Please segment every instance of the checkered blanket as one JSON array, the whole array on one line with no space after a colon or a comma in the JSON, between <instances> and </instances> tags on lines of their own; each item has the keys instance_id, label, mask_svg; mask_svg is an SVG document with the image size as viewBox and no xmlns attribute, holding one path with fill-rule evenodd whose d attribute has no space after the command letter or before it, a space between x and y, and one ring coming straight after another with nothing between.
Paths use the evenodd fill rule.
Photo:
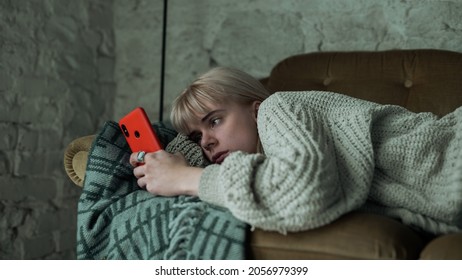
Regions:
<instances>
[{"instance_id":1,"label":"checkered blanket","mask_svg":"<svg viewBox=\"0 0 462 280\"><path fill-rule=\"evenodd\" d=\"M244 244L248 226L234 218L227 210L202 202L198 198L185 196L171 197L156 197L138 187L128 161L130 150L116 122L107 122L97 136L90 151L83 190L78 204L77 259L245 259ZM164 146L176 137L176 132L159 123L153 125ZM175 146L174 144L170 152L175 152ZM204 163L195 162L196 166ZM188 150L185 155L188 160Z\"/></svg>"}]
</instances>

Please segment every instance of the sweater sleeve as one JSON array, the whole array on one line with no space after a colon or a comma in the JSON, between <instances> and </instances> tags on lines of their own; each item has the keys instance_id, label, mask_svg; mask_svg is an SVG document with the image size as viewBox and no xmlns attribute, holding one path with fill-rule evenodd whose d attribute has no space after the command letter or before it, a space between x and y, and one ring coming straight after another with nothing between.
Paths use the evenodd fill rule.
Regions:
<instances>
[{"instance_id":1,"label":"sweater sleeve","mask_svg":"<svg viewBox=\"0 0 462 280\"><path fill-rule=\"evenodd\" d=\"M254 227L282 232L306 230L322 226L334 220L343 214L359 207L367 198L367 191L351 192L341 187L336 158L334 143L325 122L319 114L309 108L303 101L306 96L295 94L293 99L287 95L274 94L262 103L258 117L259 136L266 154L246 154L242 152L235 152L228 156L221 165L211 165L205 168L200 182L199 195L202 200L228 208L236 217Z\"/></svg>"}]
</instances>

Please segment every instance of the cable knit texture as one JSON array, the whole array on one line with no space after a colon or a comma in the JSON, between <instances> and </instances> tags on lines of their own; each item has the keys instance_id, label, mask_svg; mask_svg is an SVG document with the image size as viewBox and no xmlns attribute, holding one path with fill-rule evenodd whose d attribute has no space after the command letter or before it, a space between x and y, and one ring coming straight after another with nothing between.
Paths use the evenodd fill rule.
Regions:
<instances>
[{"instance_id":1,"label":"cable knit texture","mask_svg":"<svg viewBox=\"0 0 462 280\"><path fill-rule=\"evenodd\" d=\"M199 195L202 200L228 208L239 219L255 227L282 232L307 230L328 224L347 212L359 209L401 219L403 223L436 234L462 231L462 107L440 119L429 113L413 113L401 107L390 105L381 105L334 93L309 91L311 92L282 92L274 94L261 104L258 116L258 129L265 154L246 154L238 151L230 154L221 165L208 165L201 178Z\"/></svg>"}]
</instances>

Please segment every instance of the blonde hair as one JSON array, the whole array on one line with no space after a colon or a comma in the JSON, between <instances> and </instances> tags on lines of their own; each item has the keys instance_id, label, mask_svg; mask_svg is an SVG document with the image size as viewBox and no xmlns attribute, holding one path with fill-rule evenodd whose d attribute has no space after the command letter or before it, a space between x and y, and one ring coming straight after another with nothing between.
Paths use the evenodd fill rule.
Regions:
<instances>
[{"instance_id":1,"label":"blonde hair","mask_svg":"<svg viewBox=\"0 0 462 280\"><path fill-rule=\"evenodd\" d=\"M171 119L173 127L179 132L185 134L189 134L189 129L188 124L200 114L206 114L210 109L206 106L211 103L216 104L225 104L231 101L243 104L249 104L255 101L264 101L270 94L258 80L246 73L236 69L224 67L218 67L210 70L201 76L191 84L174 100L171 112Z\"/></svg>"}]
</instances>

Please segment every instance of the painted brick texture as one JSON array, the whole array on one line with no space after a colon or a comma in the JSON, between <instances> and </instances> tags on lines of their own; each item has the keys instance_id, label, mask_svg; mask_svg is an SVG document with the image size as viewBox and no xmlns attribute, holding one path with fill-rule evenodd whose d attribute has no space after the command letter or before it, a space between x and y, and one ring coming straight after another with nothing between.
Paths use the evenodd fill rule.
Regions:
<instances>
[{"instance_id":1,"label":"painted brick texture","mask_svg":"<svg viewBox=\"0 0 462 280\"><path fill-rule=\"evenodd\" d=\"M115 86L113 77L114 63L113 44L114 40L112 19L113 1L108 0L60 1L0 1L0 127L1 131L0 142L0 259L75 259L76 219L77 201L81 190L72 184L65 174L63 167L63 155L65 147L72 139L95 132L100 125L112 115L113 93Z\"/></svg>"}]
</instances>

